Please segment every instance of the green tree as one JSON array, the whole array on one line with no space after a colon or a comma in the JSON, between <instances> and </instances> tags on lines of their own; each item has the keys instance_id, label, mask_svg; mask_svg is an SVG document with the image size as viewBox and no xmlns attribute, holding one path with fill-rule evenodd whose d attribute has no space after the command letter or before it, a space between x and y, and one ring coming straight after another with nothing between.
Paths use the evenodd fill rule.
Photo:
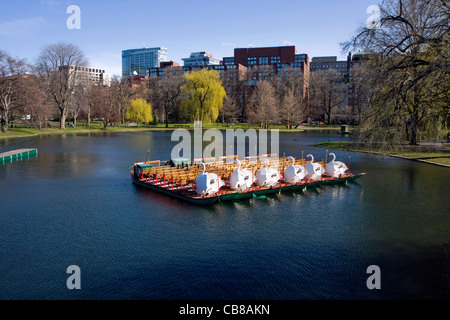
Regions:
<instances>
[{"instance_id":1,"label":"green tree","mask_svg":"<svg viewBox=\"0 0 450 320\"><path fill-rule=\"evenodd\" d=\"M134 121L139 125L140 122L152 122L153 120L152 111L152 107L150 103L143 99L133 99L127 107L126 118L128 120Z\"/></svg>"},{"instance_id":2,"label":"green tree","mask_svg":"<svg viewBox=\"0 0 450 320\"><path fill-rule=\"evenodd\" d=\"M181 106L184 112L187 112L190 116L192 120L199 120L208 123L215 122L219 116L226 94L225 89L223 88L218 71L204 69L186 74L185 75L187 82L180 89L187 94L188 98L183 101Z\"/></svg>"}]
</instances>

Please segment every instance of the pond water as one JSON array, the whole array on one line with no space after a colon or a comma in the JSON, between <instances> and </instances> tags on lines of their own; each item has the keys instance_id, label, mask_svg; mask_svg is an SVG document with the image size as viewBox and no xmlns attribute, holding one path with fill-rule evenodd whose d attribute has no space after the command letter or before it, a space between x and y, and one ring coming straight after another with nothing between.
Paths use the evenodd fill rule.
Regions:
<instances>
[{"instance_id":1,"label":"pond water","mask_svg":"<svg viewBox=\"0 0 450 320\"><path fill-rule=\"evenodd\" d=\"M268 196L264 199L253 199L202 207L184 202L132 185L128 167L147 157L147 149L151 150L150 158L168 160L175 142L171 142L171 132L155 132L39 136L23 139L0 139L0 152L25 141L39 149L38 157L0 165L0 299L263 299L267 300L344 299L449 299L450 232L449 168L394 158L336 150L337 159L347 163L350 155L350 172L367 172L366 176L346 185L320 187L302 192ZM304 133L280 133L280 154L298 157L312 152L317 160L325 159L326 149L311 146L316 142L349 139L334 133ZM81 290L69 290L65 284L69 276L65 271L69 265L78 265L81 271ZM381 289L369 290L365 282L371 275L366 270L371 264L380 267Z\"/></svg>"}]
</instances>

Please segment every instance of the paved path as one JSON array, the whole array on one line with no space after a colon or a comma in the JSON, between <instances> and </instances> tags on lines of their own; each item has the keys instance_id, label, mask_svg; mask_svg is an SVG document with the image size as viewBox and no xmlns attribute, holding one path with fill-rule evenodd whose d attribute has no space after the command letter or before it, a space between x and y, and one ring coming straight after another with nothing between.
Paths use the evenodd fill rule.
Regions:
<instances>
[{"instance_id":1,"label":"paved path","mask_svg":"<svg viewBox=\"0 0 450 320\"><path fill-rule=\"evenodd\" d=\"M442 143L438 142L421 142L423 143L419 143L419 145L430 149L433 149L441 151L445 151L450 152L450 147L443 146Z\"/></svg>"}]
</instances>

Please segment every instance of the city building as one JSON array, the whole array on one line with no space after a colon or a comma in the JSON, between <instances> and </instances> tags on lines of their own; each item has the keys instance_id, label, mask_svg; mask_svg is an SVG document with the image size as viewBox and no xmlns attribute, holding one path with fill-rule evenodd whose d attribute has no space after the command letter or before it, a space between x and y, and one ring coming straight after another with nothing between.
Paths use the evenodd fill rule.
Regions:
<instances>
[{"instance_id":1,"label":"city building","mask_svg":"<svg viewBox=\"0 0 450 320\"><path fill-rule=\"evenodd\" d=\"M131 76L146 76L147 70L154 67L159 67L161 62L168 61L167 49L162 47L154 47L156 48L151 48L131 49L122 51L122 78L127 78Z\"/></svg>"},{"instance_id":2,"label":"city building","mask_svg":"<svg viewBox=\"0 0 450 320\"><path fill-rule=\"evenodd\" d=\"M244 78L247 68L241 65L222 65L224 64L216 65L198 65L180 66L178 63L170 61L172 62L162 62L158 68L151 68L147 70L147 78L155 77L161 79L166 77L168 68L172 68L179 69L183 73L188 73L194 71L198 71L202 69L214 70L218 71L222 79L226 78L235 77L239 80L245 79Z\"/></svg>"},{"instance_id":3,"label":"city building","mask_svg":"<svg viewBox=\"0 0 450 320\"><path fill-rule=\"evenodd\" d=\"M335 69L338 73L343 79L343 81L347 81L349 75L349 71L350 65L348 60L337 60L337 56L326 56L322 57L312 57L310 64L310 72L319 71L323 71L331 69Z\"/></svg>"},{"instance_id":4,"label":"city building","mask_svg":"<svg viewBox=\"0 0 450 320\"><path fill-rule=\"evenodd\" d=\"M184 61L184 66L199 66L216 65L220 65L221 63L220 59L213 58L212 54L205 52L192 52L189 58L185 58L181 59Z\"/></svg>"},{"instance_id":5,"label":"city building","mask_svg":"<svg viewBox=\"0 0 450 320\"><path fill-rule=\"evenodd\" d=\"M289 79L295 79L302 82L298 88L299 94L305 99L307 107L309 104L309 76L310 72L309 59L308 55L304 53L298 54L295 46L284 46L280 47L242 48L234 49L234 57L224 57L222 61L216 59L212 60L212 56L205 52L195 52L191 54L190 58L183 59L184 63L182 67L178 66L174 63L160 63L159 67L152 67L147 70L147 75L148 79L165 79L169 73L187 73L204 69L214 70L218 71L223 82L227 88L231 88L237 105L245 105L247 98L254 87L262 80L272 80L276 77L280 77L283 81ZM241 91L243 86L247 86L248 90L245 92ZM176 68L169 71L168 68Z\"/></svg>"},{"instance_id":6,"label":"city building","mask_svg":"<svg viewBox=\"0 0 450 320\"><path fill-rule=\"evenodd\" d=\"M78 66L70 65L70 69L73 70L76 68L76 83L85 83L90 82L95 84L99 84L107 86L111 86L111 74L106 73L104 69L94 68L95 67ZM62 68L67 68L67 66L63 66Z\"/></svg>"},{"instance_id":7,"label":"city building","mask_svg":"<svg viewBox=\"0 0 450 320\"><path fill-rule=\"evenodd\" d=\"M290 68L295 70L299 70L299 77L302 77L303 81L303 97L308 99L309 77L310 68L308 55L304 53L298 54L295 46L280 46L278 47L266 47L244 48L238 48L234 49L234 57L224 57L223 61L225 65L232 64L241 64L250 69L255 69L252 82L255 86L260 78L267 79L273 76L281 76L284 70Z\"/></svg>"},{"instance_id":8,"label":"city building","mask_svg":"<svg viewBox=\"0 0 450 320\"><path fill-rule=\"evenodd\" d=\"M288 66L301 68L304 69L307 65L309 70L309 60L307 54L297 54L296 46L281 46L279 47L267 47L245 48L238 48L234 49L234 57L224 57L224 64L240 64L246 67L250 68L257 66L269 65L273 66L278 75L279 71Z\"/></svg>"},{"instance_id":9,"label":"city building","mask_svg":"<svg viewBox=\"0 0 450 320\"><path fill-rule=\"evenodd\" d=\"M359 94L359 82L361 79L361 74L359 74L359 68L366 60L370 58L370 54L366 53L358 53L353 55L350 51L347 57L347 60L337 60L337 56L312 57L310 65L310 71L313 72L335 69L341 77L340 81L336 83L336 89L340 94L342 98L342 102L338 108L337 115L335 116L337 120L345 120L343 119L354 121L356 115L361 108L363 103L362 98Z\"/></svg>"}]
</instances>

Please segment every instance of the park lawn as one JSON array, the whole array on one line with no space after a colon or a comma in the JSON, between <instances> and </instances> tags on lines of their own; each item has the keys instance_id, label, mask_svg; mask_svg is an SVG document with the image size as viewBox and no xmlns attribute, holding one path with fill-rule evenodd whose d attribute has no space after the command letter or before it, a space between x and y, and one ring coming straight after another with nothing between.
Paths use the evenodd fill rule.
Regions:
<instances>
[{"instance_id":1,"label":"park lawn","mask_svg":"<svg viewBox=\"0 0 450 320\"><path fill-rule=\"evenodd\" d=\"M442 151L420 147L404 146L400 149L396 149L386 150L374 148L370 148L366 146L363 147L358 145L351 142L347 142L343 141L342 142L336 141L338 142L328 142L318 143L314 145L316 146L325 148L336 149L340 149L352 151L366 152L385 155L389 156L400 157L413 160L423 161L450 166L450 152Z\"/></svg>"},{"instance_id":2,"label":"park lawn","mask_svg":"<svg viewBox=\"0 0 450 320\"><path fill-rule=\"evenodd\" d=\"M86 121L79 121L76 128L68 127L64 130L59 130L59 122L51 122L52 128L44 128L40 130L27 124L15 124L15 128L9 128L7 133L0 132L0 138L5 137L18 137L23 136L52 134L73 133L104 132L139 131L162 130L170 129L171 130L182 128L187 129L194 129L194 123L188 123L176 124L170 123L167 129L165 124L161 123L148 125L149 124L131 125L108 126L106 130L101 126L101 121L91 121L91 125L87 128ZM333 130L340 131L340 125L322 125L300 126L297 128L287 129L285 125L281 124L273 124L275 125L270 125L269 130L275 129L284 132L296 132L308 130ZM258 124L236 123L232 125L229 123L202 123L203 129L239 129L247 130L252 128L257 130L260 129Z\"/></svg>"}]
</instances>

